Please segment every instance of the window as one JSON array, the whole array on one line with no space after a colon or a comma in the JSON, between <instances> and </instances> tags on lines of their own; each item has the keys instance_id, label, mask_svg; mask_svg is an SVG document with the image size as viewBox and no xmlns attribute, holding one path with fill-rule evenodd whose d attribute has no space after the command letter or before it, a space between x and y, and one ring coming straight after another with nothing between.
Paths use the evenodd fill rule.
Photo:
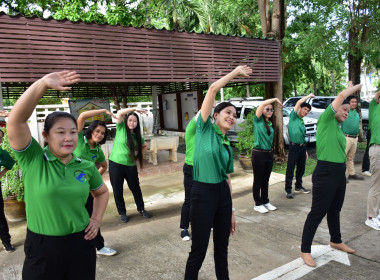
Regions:
<instances>
[{"instance_id":1,"label":"window","mask_svg":"<svg viewBox=\"0 0 380 280\"><path fill-rule=\"evenodd\" d=\"M361 102L361 108L364 109L369 109L369 102L362 100L361 100L360 104Z\"/></svg>"},{"instance_id":2,"label":"window","mask_svg":"<svg viewBox=\"0 0 380 280\"><path fill-rule=\"evenodd\" d=\"M334 99L332 98L314 98L312 102L312 107L314 107L318 109L325 109L331 104Z\"/></svg>"},{"instance_id":3,"label":"window","mask_svg":"<svg viewBox=\"0 0 380 280\"><path fill-rule=\"evenodd\" d=\"M300 97L293 97L295 98L290 98L285 105L285 107L295 107L296 103L302 98Z\"/></svg>"}]
</instances>

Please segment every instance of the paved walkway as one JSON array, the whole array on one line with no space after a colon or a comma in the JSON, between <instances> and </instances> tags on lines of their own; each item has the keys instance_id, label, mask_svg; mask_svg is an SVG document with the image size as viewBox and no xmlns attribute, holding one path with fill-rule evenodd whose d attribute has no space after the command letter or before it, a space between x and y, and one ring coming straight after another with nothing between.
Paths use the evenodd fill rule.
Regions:
<instances>
[{"instance_id":1,"label":"paved walkway","mask_svg":"<svg viewBox=\"0 0 380 280\"><path fill-rule=\"evenodd\" d=\"M244 173L235 161L236 171L232 178L233 186L233 199L238 226L236 234L230 239L229 254L230 279L343 279L379 279L380 263L380 232L371 229L365 225L367 192L369 187L369 177L362 181L351 181L347 186L346 198L341 215L341 224L343 240L357 250L356 254L347 256L328 247L329 237L326 220L322 222L315 237L312 252L315 256L320 255L317 259L318 268L312 269L302 264L299 258L299 249L303 226L311 204L311 194L297 194L293 200L285 199L283 176L278 174L272 174L269 195L272 203L279 209L264 215L253 211L252 191L252 174ZM108 246L116 249L119 253L112 257L98 256L97 261L97 279L127 279L131 280L160 279L183 279L184 270L191 243L182 241L179 236L180 211L183 199L182 170L169 173L141 176L140 180L147 210L153 214L152 219L143 219L136 211L130 191L126 187L125 194L130 220L126 225L121 223L111 194L109 204L101 228ZM25 235L26 223L10 223L12 239L16 249L15 253L7 254L0 248L0 280L21 279L20 274L24 257L23 246ZM200 280L215 279L212 244L212 237L208 252L199 275ZM303 178L305 187L311 188L311 176ZM179 164L169 164L182 167L184 158L179 155ZM159 167L164 165L165 159L159 158ZM360 172L358 164L355 169Z\"/></svg>"}]
</instances>

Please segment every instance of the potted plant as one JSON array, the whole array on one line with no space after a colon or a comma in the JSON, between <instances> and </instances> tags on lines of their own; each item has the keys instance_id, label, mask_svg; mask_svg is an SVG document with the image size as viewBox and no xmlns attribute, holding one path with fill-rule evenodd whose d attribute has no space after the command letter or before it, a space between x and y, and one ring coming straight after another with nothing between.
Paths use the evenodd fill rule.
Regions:
<instances>
[{"instance_id":1,"label":"potted plant","mask_svg":"<svg viewBox=\"0 0 380 280\"><path fill-rule=\"evenodd\" d=\"M6 129L3 129L4 133L4 137L2 145L2 149L7 151L12 157L16 161L12 169L7 171L1 179L2 187L2 195L4 199L4 212L8 220L13 222L16 221L22 221L26 220L25 208L24 197L24 183L21 177L21 169L19 165L9 144L7 133Z\"/></svg>"},{"instance_id":2,"label":"potted plant","mask_svg":"<svg viewBox=\"0 0 380 280\"><path fill-rule=\"evenodd\" d=\"M239 161L244 171L252 173L253 171L251 160L251 152L253 147L254 141L253 127L254 125L254 116L257 108L253 108L250 113L246 116L245 121L238 125L241 129L237 134L237 142L235 146L240 152L239 157Z\"/></svg>"}]
</instances>

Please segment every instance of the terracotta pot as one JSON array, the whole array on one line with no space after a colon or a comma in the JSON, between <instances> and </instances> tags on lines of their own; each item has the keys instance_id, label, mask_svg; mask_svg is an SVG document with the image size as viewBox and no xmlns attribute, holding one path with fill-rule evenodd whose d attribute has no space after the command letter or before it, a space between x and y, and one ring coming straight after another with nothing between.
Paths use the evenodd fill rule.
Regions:
<instances>
[{"instance_id":1,"label":"terracotta pot","mask_svg":"<svg viewBox=\"0 0 380 280\"><path fill-rule=\"evenodd\" d=\"M246 156L245 154L240 154L239 157L239 161L241 166L245 172L249 173L253 173L253 168L252 166L251 157Z\"/></svg>"},{"instance_id":2,"label":"terracotta pot","mask_svg":"<svg viewBox=\"0 0 380 280\"><path fill-rule=\"evenodd\" d=\"M19 201L18 202L16 198L6 198L4 201L4 212L6 217L8 221L13 222L26 221L25 202L23 201Z\"/></svg>"}]
</instances>

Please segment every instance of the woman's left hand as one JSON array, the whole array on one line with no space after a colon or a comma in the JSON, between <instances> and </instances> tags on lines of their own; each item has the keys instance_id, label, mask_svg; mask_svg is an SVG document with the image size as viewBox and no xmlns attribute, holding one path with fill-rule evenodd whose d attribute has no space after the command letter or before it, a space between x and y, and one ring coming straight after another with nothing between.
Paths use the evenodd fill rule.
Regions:
<instances>
[{"instance_id":1,"label":"woman's left hand","mask_svg":"<svg viewBox=\"0 0 380 280\"><path fill-rule=\"evenodd\" d=\"M86 240L90 240L94 239L97 235L100 225L100 224L96 219L92 218L90 218L89 221L89 223L85 230L85 234L86 233L84 237Z\"/></svg>"},{"instance_id":2,"label":"woman's left hand","mask_svg":"<svg viewBox=\"0 0 380 280\"><path fill-rule=\"evenodd\" d=\"M233 212L232 211L231 225L230 234L233 235L234 235L234 234L236 230L236 222L235 217Z\"/></svg>"}]
</instances>

